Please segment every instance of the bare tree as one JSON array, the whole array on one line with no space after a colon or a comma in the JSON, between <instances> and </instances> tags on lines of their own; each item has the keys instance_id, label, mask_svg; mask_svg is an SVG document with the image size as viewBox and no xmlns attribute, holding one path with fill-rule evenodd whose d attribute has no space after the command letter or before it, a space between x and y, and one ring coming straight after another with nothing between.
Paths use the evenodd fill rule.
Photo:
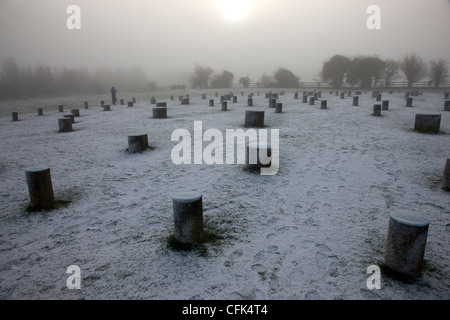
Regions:
<instances>
[{"instance_id":1,"label":"bare tree","mask_svg":"<svg viewBox=\"0 0 450 320\"><path fill-rule=\"evenodd\" d=\"M439 58L440 59L432 60L430 62L430 69L429 73L430 79L434 84L434 87L437 88L448 79L448 72L447 63L448 63L445 59Z\"/></svg>"},{"instance_id":2,"label":"bare tree","mask_svg":"<svg viewBox=\"0 0 450 320\"><path fill-rule=\"evenodd\" d=\"M398 77L399 73L399 62L395 60L391 59L387 59L386 61L385 59L385 67L382 72L381 76L385 83L385 86L389 88L391 85L393 80L394 80Z\"/></svg>"},{"instance_id":3,"label":"bare tree","mask_svg":"<svg viewBox=\"0 0 450 320\"><path fill-rule=\"evenodd\" d=\"M191 74L190 82L192 87L194 88L207 89L210 78L213 73L214 72L212 68L208 67L204 67L199 65L196 65L196 66L192 75Z\"/></svg>"},{"instance_id":4,"label":"bare tree","mask_svg":"<svg viewBox=\"0 0 450 320\"><path fill-rule=\"evenodd\" d=\"M414 53L410 55L405 55L400 64L400 69L404 74L406 78L408 83L408 87L412 87L413 84L423 79L427 74L427 68L425 62L419 57Z\"/></svg>"}]
</instances>

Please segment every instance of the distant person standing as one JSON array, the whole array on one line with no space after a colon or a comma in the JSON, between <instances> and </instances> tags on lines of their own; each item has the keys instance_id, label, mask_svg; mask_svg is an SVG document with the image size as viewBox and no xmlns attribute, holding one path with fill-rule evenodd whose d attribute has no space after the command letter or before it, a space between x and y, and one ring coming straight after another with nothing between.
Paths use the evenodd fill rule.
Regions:
<instances>
[{"instance_id":1,"label":"distant person standing","mask_svg":"<svg viewBox=\"0 0 450 320\"><path fill-rule=\"evenodd\" d=\"M113 86L111 89L112 98L112 102L114 106L115 105L117 101L116 94L117 91L116 90Z\"/></svg>"}]
</instances>

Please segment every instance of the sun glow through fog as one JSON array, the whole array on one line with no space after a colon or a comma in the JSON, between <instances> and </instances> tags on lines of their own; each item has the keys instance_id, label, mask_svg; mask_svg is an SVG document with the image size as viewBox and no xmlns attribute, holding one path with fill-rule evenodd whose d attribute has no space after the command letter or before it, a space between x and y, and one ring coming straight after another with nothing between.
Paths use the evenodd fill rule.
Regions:
<instances>
[{"instance_id":1,"label":"sun glow through fog","mask_svg":"<svg viewBox=\"0 0 450 320\"><path fill-rule=\"evenodd\" d=\"M219 3L220 9L222 13L225 18L231 21L238 21L242 20L247 17L251 6L252 0L217 0Z\"/></svg>"}]
</instances>

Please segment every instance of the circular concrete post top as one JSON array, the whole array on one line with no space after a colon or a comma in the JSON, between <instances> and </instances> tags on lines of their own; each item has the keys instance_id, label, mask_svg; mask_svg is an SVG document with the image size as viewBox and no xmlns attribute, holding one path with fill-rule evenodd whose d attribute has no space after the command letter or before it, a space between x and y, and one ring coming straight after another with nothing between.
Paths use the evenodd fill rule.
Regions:
<instances>
[{"instance_id":1,"label":"circular concrete post top","mask_svg":"<svg viewBox=\"0 0 450 320\"><path fill-rule=\"evenodd\" d=\"M31 167L26 169L25 171L28 172L33 173L40 172L44 171L49 170L49 167L43 166L37 166L35 167Z\"/></svg>"},{"instance_id":2,"label":"circular concrete post top","mask_svg":"<svg viewBox=\"0 0 450 320\"><path fill-rule=\"evenodd\" d=\"M180 192L173 197L173 200L180 203L190 203L195 202L201 199L202 197L202 195L196 192Z\"/></svg>"},{"instance_id":3,"label":"circular concrete post top","mask_svg":"<svg viewBox=\"0 0 450 320\"><path fill-rule=\"evenodd\" d=\"M416 213L404 210L394 212L390 214L391 218L402 224L410 226L423 227L429 225L430 221L426 218L423 216Z\"/></svg>"}]
</instances>

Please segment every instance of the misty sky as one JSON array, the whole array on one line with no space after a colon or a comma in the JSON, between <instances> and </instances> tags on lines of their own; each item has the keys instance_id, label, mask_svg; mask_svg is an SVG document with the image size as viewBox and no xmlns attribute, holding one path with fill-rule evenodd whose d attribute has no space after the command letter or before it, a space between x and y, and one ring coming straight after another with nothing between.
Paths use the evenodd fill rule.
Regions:
<instances>
[{"instance_id":1,"label":"misty sky","mask_svg":"<svg viewBox=\"0 0 450 320\"><path fill-rule=\"evenodd\" d=\"M185 80L182 76L191 73L196 64L212 67L218 73L225 69L234 73L236 82L241 76L248 76L257 82L263 73L271 74L279 67L289 68L304 81L312 81L321 68L323 61L337 54L350 56L378 54L382 59L391 58L398 59L407 53L415 52L426 61L437 58L446 58L450 63L450 0L444 0L281 0L253 0L227 1L237 3L238 11L223 5L225 0L0 0L0 59L10 56L14 57L20 66L43 64L55 67L87 67L92 70L98 67L127 68L139 66L154 80L161 84L181 83ZM70 30L66 27L67 7L74 4L81 8L81 30ZM381 9L381 30L369 30L366 25L369 15L366 11L369 5L378 5Z\"/></svg>"}]
</instances>

